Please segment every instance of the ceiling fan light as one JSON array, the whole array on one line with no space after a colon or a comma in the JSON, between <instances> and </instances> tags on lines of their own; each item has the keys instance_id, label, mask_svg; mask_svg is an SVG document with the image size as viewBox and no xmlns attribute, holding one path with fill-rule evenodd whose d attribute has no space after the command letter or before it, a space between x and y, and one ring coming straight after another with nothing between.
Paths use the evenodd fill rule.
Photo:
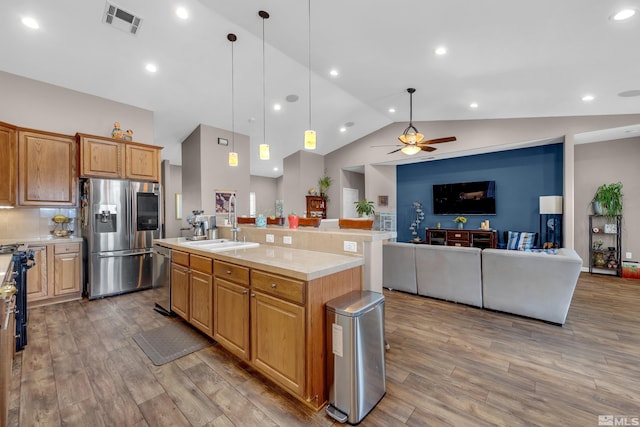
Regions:
<instances>
[{"instance_id":1,"label":"ceiling fan light","mask_svg":"<svg viewBox=\"0 0 640 427\"><path fill-rule=\"evenodd\" d=\"M405 145L401 150L401 152L407 155L414 155L421 151L421 148L415 145Z\"/></svg>"},{"instance_id":2,"label":"ceiling fan light","mask_svg":"<svg viewBox=\"0 0 640 427\"><path fill-rule=\"evenodd\" d=\"M238 166L238 153L236 152L229 152L229 156L228 161L229 166L233 166L234 167Z\"/></svg>"},{"instance_id":3,"label":"ceiling fan light","mask_svg":"<svg viewBox=\"0 0 640 427\"><path fill-rule=\"evenodd\" d=\"M424 137L425 136L419 133L405 133L398 137L400 141L406 144L414 144L418 143L422 141Z\"/></svg>"},{"instance_id":4,"label":"ceiling fan light","mask_svg":"<svg viewBox=\"0 0 640 427\"><path fill-rule=\"evenodd\" d=\"M304 144L304 148L308 150L315 150L316 148L316 132L313 130L307 130L305 131Z\"/></svg>"},{"instance_id":5,"label":"ceiling fan light","mask_svg":"<svg viewBox=\"0 0 640 427\"><path fill-rule=\"evenodd\" d=\"M259 145L259 158L262 160L269 160L270 158L270 149L269 144L264 144L264 143Z\"/></svg>"}]
</instances>

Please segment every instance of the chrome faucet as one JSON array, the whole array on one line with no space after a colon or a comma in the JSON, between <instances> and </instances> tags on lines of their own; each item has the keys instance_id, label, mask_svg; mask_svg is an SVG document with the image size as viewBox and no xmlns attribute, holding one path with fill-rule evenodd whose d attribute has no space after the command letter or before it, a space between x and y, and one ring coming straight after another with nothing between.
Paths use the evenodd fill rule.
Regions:
<instances>
[{"instance_id":1,"label":"chrome faucet","mask_svg":"<svg viewBox=\"0 0 640 427\"><path fill-rule=\"evenodd\" d=\"M232 240L238 242L238 232L241 230L238 226L237 216L236 203L236 198L234 194L232 194L229 199L228 204L229 204L228 217L228 221L232 228L231 227L232 236Z\"/></svg>"}]
</instances>

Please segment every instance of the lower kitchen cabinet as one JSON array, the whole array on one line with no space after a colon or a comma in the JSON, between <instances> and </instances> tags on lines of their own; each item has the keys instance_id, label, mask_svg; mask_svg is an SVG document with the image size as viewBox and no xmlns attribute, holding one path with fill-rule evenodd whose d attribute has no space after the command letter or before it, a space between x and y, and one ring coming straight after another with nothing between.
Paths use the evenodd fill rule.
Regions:
<instances>
[{"instance_id":1,"label":"lower kitchen cabinet","mask_svg":"<svg viewBox=\"0 0 640 427\"><path fill-rule=\"evenodd\" d=\"M29 248L34 250L34 256L35 266L27 271L27 301L32 306L61 302L81 298L82 270L82 244L78 242L62 243L40 245L29 244Z\"/></svg>"},{"instance_id":2,"label":"lower kitchen cabinet","mask_svg":"<svg viewBox=\"0 0 640 427\"><path fill-rule=\"evenodd\" d=\"M250 317L249 290L249 268L215 260L214 265L215 280L214 285L214 339L236 356L244 360L250 360L250 326L249 321Z\"/></svg>"},{"instance_id":3,"label":"lower kitchen cabinet","mask_svg":"<svg viewBox=\"0 0 640 427\"><path fill-rule=\"evenodd\" d=\"M67 244L54 244L54 296L80 292L80 286L81 280L80 276L82 259L81 260L80 243L71 243Z\"/></svg>"},{"instance_id":4,"label":"lower kitchen cabinet","mask_svg":"<svg viewBox=\"0 0 640 427\"><path fill-rule=\"evenodd\" d=\"M190 282L190 296L189 319L191 324L209 336L213 337L213 298L212 259L192 254L190 256L190 269L191 273Z\"/></svg>"},{"instance_id":5,"label":"lower kitchen cabinet","mask_svg":"<svg viewBox=\"0 0 640 427\"><path fill-rule=\"evenodd\" d=\"M305 307L256 291L251 293L251 342L252 354L251 361L257 369L277 382L298 396L303 396L305 384L305 369L306 365L305 350Z\"/></svg>"},{"instance_id":6,"label":"lower kitchen cabinet","mask_svg":"<svg viewBox=\"0 0 640 427\"><path fill-rule=\"evenodd\" d=\"M171 310L186 320L189 320L189 308L190 304L189 291L190 272L188 266L188 254L186 253L178 252L174 250L172 253L171 278ZM186 266L184 258L186 255Z\"/></svg>"}]
</instances>

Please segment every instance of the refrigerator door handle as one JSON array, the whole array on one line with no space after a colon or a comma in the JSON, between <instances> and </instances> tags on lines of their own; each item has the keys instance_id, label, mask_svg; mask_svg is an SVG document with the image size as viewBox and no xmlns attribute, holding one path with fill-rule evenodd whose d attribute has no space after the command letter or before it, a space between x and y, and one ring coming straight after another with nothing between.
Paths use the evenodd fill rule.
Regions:
<instances>
[{"instance_id":1,"label":"refrigerator door handle","mask_svg":"<svg viewBox=\"0 0 640 427\"><path fill-rule=\"evenodd\" d=\"M124 257L137 256L141 256L153 253L151 249L142 251L134 252L107 252L98 254L98 258L107 258Z\"/></svg>"}]
</instances>

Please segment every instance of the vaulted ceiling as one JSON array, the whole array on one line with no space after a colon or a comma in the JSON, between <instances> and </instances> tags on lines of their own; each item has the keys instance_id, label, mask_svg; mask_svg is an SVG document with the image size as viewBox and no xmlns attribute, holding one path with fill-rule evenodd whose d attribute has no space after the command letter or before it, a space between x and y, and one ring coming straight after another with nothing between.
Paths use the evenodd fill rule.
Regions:
<instances>
[{"instance_id":1,"label":"vaulted ceiling","mask_svg":"<svg viewBox=\"0 0 640 427\"><path fill-rule=\"evenodd\" d=\"M640 96L640 64L637 53L640 36L640 14L621 22L609 18L621 8L639 8L640 0L578 0L519 2L504 0L482 1L386 0L311 0L309 51L309 3L303 0L219 0L149 1L119 0L114 5L143 19L135 36L103 22L107 2L100 0L29 0L2 3L0 17L0 70L154 111L155 144L165 146L164 157L180 165L180 143L200 123L231 130L231 45L226 34L235 33L238 38L234 45L234 130L251 137L251 173L264 176L280 176L284 157L302 148L303 134L309 125L309 60L311 67L311 125L318 133L318 154L326 154L393 122L409 122L409 101L406 88L415 86L413 121L639 113L640 103ZM271 160L258 160L258 145L266 138L271 147ZM29 29L20 22L27 15L39 21L39 30ZM183 20L174 13L179 5L188 10L189 18ZM146 63L155 63L158 72L145 71ZM265 22L257 14L263 9L271 16ZM436 55L437 47L447 47L447 54ZM263 23L265 50L263 74ZM586 94L594 97L589 101L581 100Z\"/></svg>"}]
</instances>

